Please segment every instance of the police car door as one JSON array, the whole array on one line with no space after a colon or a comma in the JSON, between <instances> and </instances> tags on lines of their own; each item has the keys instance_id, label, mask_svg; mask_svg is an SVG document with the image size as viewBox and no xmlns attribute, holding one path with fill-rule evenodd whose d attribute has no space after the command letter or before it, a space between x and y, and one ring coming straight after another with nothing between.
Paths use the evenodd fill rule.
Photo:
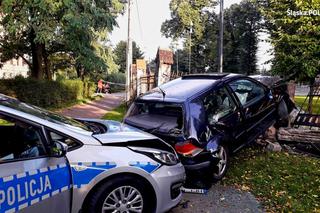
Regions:
<instances>
[{"instance_id":1,"label":"police car door","mask_svg":"<svg viewBox=\"0 0 320 213\"><path fill-rule=\"evenodd\" d=\"M60 212L58 213L70 212L70 189L71 185L70 172L65 157L50 157L49 154L44 132L42 127L38 125L10 115L0 112L0 212L24 212L28 213L41 212L51 213Z\"/></svg>"}]
</instances>

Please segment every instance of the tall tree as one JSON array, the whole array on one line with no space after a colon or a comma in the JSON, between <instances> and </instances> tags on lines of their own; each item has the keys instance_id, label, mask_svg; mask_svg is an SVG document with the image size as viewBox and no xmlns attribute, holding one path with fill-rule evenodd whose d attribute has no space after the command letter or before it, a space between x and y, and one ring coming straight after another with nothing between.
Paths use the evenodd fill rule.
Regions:
<instances>
[{"instance_id":1,"label":"tall tree","mask_svg":"<svg viewBox=\"0 0 320 213\"><path fill-rule=\"evenodd\" d=\"M206 45L209 41L202 38L209 35L203 35L208 32L207 28L212 29L211 25L208 24L210 13L211 8L217 4L217 0L171 0L170 5L171 15L171 19L167 20L162 24L161 31L164 36L169 37L176 40L182 39L184 42L184 49L178 54L179 50L177 54L181 60L181 66L180 70L184 71L183 69L187 67L189 71L189 57L191 57L191 64L192 72L203 72L205 69L207 61L207 58L205 54L206 50ZM185 66L182 62L186 62Z\"/></svg>"},{"instance_id":2,"label":"tall tree","mask_svg":"<svg viewBox=\"0 0 320 213\"><path fill-rule=\"evenodd\" d=\"M266 29L271 33L271 43L274 49L274 54L272 70L275 73L284 76L290 76L299 80L308 80L311 84L315 77L320 71L320 16L313 12L320 9L320 0L307 1L297 0L260 0L259 3L266 21Z\"/></svg>"},{"instance_id":3,"label":"tall tree","mask_svg":"<svg viewBox=\"0 0 320 213\"><path fill-rule=\"evenodd\" d=\"M226 10L225 15L224 48L224 70L227 72L231 72L242 73L248 75L252 74L257 72L257 63L258 37L258 33L261 32L261 22L262 18L257 5L253 1L249 0L244 0L238 4L234 4Z\"/></svg>"},{"instance_id":4,"label":"tall tree","mask_svg":"<svg viewBox=\"0 0 320 213\"><path fill-rule=\"evenodd\" d=\"M18 57L27 54L32 58L31 75L32 77L42 79L44 74L43 67L43 54L46 43L50 42L50 40L54 39L55 31L58 26L58 22L55 18L57 14L62 8L63 2L59 0L55 1L45 0L47 1L37 1L33 0L29 1L20 1L2 0L1 5L0 14L2 14L2 18L1 23L3 30L0 43L1 45L3 56L1 54L2 61L10 56ZM19 48L16 52L12 47Z\"/></svg>"},{"instance_id":5,"label":"tall tree","mask_svg":"<svg viewBox=\"0 0 320 213\"><path fill-rule=\"evenodd\" d=\"M126 50L127 42L125 41L120 41L116 46L113 51L115 56L115 62L119 67L119 71L123 73L125 73L126 69ZM142 59L144 58L144 54L141 50L139 46L137 45L135 41L134 40L132 45L133 55L133 63L135 63L136 59Z\"/></svg>"},{"instance_id":6,"label":"tall tree","mask_svg":"<svg viewBox=\"0 0 320 213\"><path fill-rule=\"evenodd\" d=\"M225 11L224 49L224 71L248 74L251 74L257 71L256 65L257 59L256 57L258 41L258 33L261 28L261 16L257 7L252 1L244 0L239 4L235 4ZM188 32L189 26L181 24L179 13L174 11L172 13L172 19L165 22L162 26L162 33L166 36L176 39L176 37L182 38L186 38L184 44L184 49L179 52L179 57L182 70L186 67L182 62L188 62L189 53L188 52L191 48L191 63L192 72L217 72L218 52L217 44L219 29L219 19L217 14L205 7L198 11L202 21L202 27L198 29L201 33L200 34L192 33L191 38L191 43L188 37ZM174 1L170 2L174 5L184 1ZM191 44L192 44L190 49L189 41Z\"/></svg>"},{"instance_id":7,"label":"tall tree","mask_svg":"<svg viewBox=\"0 0 320 213\"><path fill-rule=\"evenodd\" d=\"M106 1L102 0L65 1L61 0L33 0L29 1L7 0L2 0L1 5L0 12L2 16L1 24L3 28L3 33L0 39L1 57L2 62L13 57L28 55L33 60L30 64L31 76L38 79L51 76L50 69L50 55L57 53L65 53L74 59L77 70L80 78L91 70L101 70L106 68L106 65L99 55L94 45L99 39L99 33L104 32L111 31L114 25L116 25L115 19L117 15L122 9L123 5L117 0Z\"/></svg>"},{"instance_id":8,"label":"tall tree","mask_svg":"<svg viewBox=\"0 0 320 213\"><path fill-rule=\"evenodd\" d=\"M298 80L309 81L311 94L313 91L313 87L311 86L314 82L316 75L320 73L320 16L317 14L320 6L320 1L318 0L309 1L295 0L288 1L284 0L262 0L259 2L266 20L266 28L270 31L271 37L271 43L274 49L274 54L272 70L275 73L284 76L289 76ZM310 96L309 101L309 113L312 113L312 107L313 97Z\"/></svg>"},{"instance_id":9,"label":"tall tree","mask_svg":"<svg viewBox=\"0 0 320 213\"><path fill-rule=\"evenodd\" d=\"M187 38L191 27L193 29L193 33L196 38L201 38L205 29L206 13L209 9L216 5L217 1L215 0L171 0L170 5L171 15L171 19L166 21L162 24L161 31L166 37L175 38Z\"/></svg>"}]
</instances>

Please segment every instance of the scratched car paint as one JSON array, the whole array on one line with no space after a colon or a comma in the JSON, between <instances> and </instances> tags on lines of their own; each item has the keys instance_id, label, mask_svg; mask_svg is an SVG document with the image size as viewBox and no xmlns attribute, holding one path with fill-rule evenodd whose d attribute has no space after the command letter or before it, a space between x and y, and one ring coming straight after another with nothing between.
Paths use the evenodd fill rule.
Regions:
<instances>
[{"instance_id":1,"label":"scratched car paint","mask_svg":"<svg viewBox=\"0 0 320 213\"><path fill-rule=\"evenodd\" d=\"M129 126L114 121L94 120L74 120L22 103L15 99L0 94L0 133L1 137L0 162L0 212L61 212L112 212L116 211L133 212L164 212L178 204L181 199L180 188L185 178L185 171L174 150L160 139Z\"/></svg>"}]
</instances>

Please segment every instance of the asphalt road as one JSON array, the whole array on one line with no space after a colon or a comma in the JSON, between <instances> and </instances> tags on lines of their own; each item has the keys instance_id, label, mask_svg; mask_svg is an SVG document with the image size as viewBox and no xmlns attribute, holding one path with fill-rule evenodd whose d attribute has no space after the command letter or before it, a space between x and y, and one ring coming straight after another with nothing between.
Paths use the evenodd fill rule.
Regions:
<instances>
[{"instance_id":1,"label":"asphalt road","mask_svg":"<svg viewBox=\"0 0 320 213\"><path fill-rule=\"evenodd\" d=\"M208 193L205 195L186 193L183 194L183 199L177 207L167 213L255 213L264 212L258 201L256 199L251 193L241 191L232 187L221 186L217 184L212 186Z\"/></svg>"},{"instance_id":2,"label":"asphalt road","mask_svg":"<svg viewBox=\"0 0 320 213\"><path fill-rule=\"evenodd\" d=\"M69 108L63 109L60 113L66 116L68 116L76 118L92 118L99 119L109 111L117 107L123 102L125 95L125 93L114 93L112 94L105 94L104 97L99 100L87 103L88 104L81 104L73 106Z\"/></svg>"}]
</instances>

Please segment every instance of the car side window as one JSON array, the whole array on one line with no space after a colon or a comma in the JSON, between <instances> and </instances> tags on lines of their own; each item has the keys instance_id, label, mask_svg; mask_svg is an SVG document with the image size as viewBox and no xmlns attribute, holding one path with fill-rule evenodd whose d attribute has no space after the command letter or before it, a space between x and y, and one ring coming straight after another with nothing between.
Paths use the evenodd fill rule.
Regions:
<instances>
[{"instance_id":1,"label":"car side window","mask_svg":"<svg viewBox=\"0 0 320 213\"><path fill-rule=\"evenodd\" d=\"M246 79L242 79L231 82L229 85L238 98L241 104L244 105L248 104L255 101L255 100L259 100L260 98L264 97L265 93L265 88L262 86L256 83Z\"/></svg>"},{"instance_id":2,"label":"car side window","mask_svg":"<svg viewBox=\"0 0 320 213\"><path fill-rule=\"evenodd\" d=\"M204 105L207 115L209 124L212 124L219 121L219 119L229 114L230 114L236 110L236 106L234 102L230 96L226 88L221 88L219 89L214 91L205 97L203 101Z\"/></svg>"},{"instance_id":3,"label":"car side window","mask_svg":"<svg viewBox=\"0 0 320 213\"><path fill-rule=\"evenodd\" d=\"M81 144L77 141L76 140L59 133L51 131L47 131L49 135L51 141L58 141L67 145L68 146L68 150L71 150L81 146Z\"/></svg>"},{"instance_id":4,"label":"car side window","mask_svg":"<svg viewBox=\"0 0 320 213\"><path fill-rule=\"evenodd\" d=\"M0 162L16 160L23 159L30 159L44 156L46 155L46 151L44 146L43 139L41 132L41 128L35 126L23 121L4 115L0 114L0 133L1 137L0 144L1 147L0 152Z\"/></svg>"}]
</instances>

